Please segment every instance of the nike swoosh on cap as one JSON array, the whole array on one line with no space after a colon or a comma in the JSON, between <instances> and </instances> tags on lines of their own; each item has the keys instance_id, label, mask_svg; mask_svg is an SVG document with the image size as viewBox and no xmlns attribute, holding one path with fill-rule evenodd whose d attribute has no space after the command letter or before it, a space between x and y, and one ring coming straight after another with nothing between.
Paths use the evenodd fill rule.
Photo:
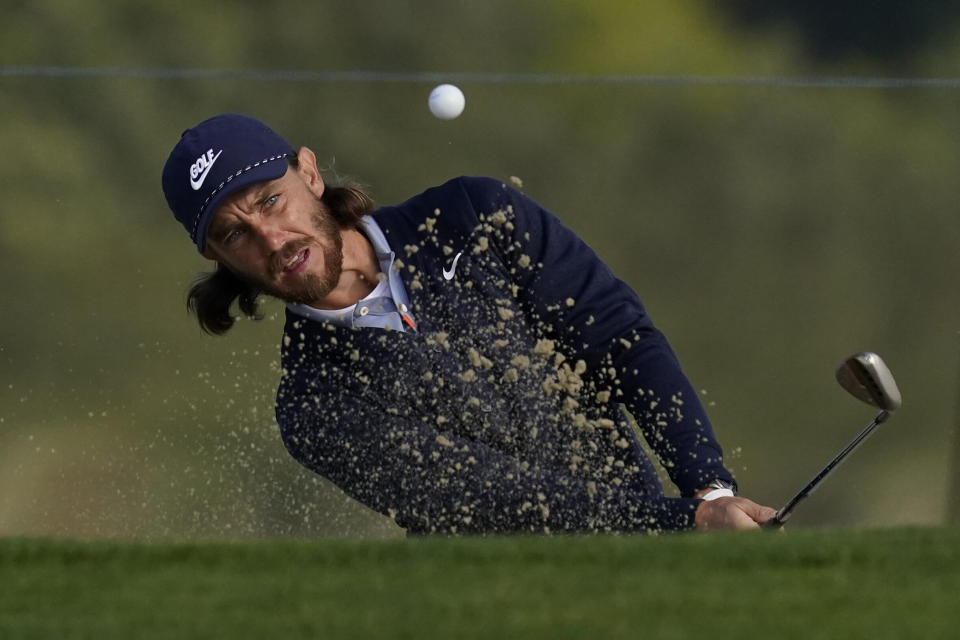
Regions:
<instances>
[{"instance_id":1,"label":"nike swoosh on cap","mask_svg":"<svg viewBox=\"0 0 960 640\"><path fill-rule=\"evenodd\" d=\"M211 160L206 166L202 173L195 179L191 177L190 183L193 190L199 190L213 166L223 151L222 148Z\"/></svg>"}]
</instances>

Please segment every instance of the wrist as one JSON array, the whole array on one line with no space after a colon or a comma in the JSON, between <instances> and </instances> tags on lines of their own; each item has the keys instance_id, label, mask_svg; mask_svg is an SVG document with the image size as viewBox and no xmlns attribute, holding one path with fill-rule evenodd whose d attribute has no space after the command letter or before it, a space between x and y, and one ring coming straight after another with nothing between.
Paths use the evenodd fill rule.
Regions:
<instances>
[{"instance_id":1,"label":"wrist","mask_svg":"<svg viewBox=\"0 0 960 640\"><path fill-rule=\"evenodd\" d=\"M694 497L705 500L712 500L721 497L734 497L736 494L736 484L720 479L716 479L694 493Z\"/></svg>"},{"instance_id":2,"label":"wrist","mask_svg":"<svg viewBox=\"0 0 960 640\"><path fill-rule=\"evenodd\" d=\"M700 498L705 501L711 501L723 497L734 497L735 495L732 489L724 487L722 488L715 488L710 490L706 493L701 495Z\"/></svg>"}]
</instances>

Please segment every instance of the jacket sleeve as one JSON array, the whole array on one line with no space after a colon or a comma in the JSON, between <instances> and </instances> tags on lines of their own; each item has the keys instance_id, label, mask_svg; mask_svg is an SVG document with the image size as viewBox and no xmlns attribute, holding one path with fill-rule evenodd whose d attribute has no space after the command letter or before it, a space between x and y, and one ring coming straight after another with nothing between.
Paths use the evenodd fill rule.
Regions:
<instances>
[{"instance_id":1,"label":"jacket sleeve","mask_svg":"<svg viewBox=\"0 0 960 640\"><path fill-rule=\"evenodd\" d=\"M520 192L492 179L468 178L462 182L479 218L505 215L511 222L498 228L506 231L492 234L501 257L513 273L521 301L553 331L572 357L584 360L598 384L611 387L615 400L623 403L637 421L643 435L685 497L718 478L733 483L733 477L723 466L721 449L698 395L684 374L664 335L655 327L635 292L615 275L581 239L544 208Z\"/></svg>"},{"instance_id":2,"label":"jacket sleeve","mask_svg":"<svg viewBox=\"0 0 960 640\"><path fill-rule=\"evenodd\" d=\"M325 397L322 412L308 403L278 409L286 447L298 462L331 480L352 497L395 520L401 526L414 533L468 533L638 531L680 530L690 528L699 500L642 495L625 489L586 481L556 473L525 468L516 459L476 442L451 436L418 419L390 415L363 399L345 394Z\"/></svg>"}]
</instances>

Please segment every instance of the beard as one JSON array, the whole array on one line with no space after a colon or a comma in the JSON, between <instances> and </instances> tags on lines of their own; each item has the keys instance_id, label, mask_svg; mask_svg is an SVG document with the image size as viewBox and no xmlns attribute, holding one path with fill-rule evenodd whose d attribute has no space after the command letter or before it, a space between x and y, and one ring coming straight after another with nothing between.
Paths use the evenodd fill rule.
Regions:
<instances>
[{"instance_id":1,"label":"beard","mask_svg":"<svg viewBox=\"0 0 960 640\"><path fill-rule=\"evenodd\" d=\"M331 215L327 207L320 199L316 199L311 218L317 234L311 238L304 238L288 242L270 256L269 263L269 280L261 281L253 277L244 278L253 286L265 293L286 302L305 304L315 304L327 296L337 286L341 274L343 261L341 229ZM279 284L276 279L290 259L308 246L312 252L322 248L323 266L323 274L305 273L284 277L285 283Z\"/></svg>"}]
</instances>

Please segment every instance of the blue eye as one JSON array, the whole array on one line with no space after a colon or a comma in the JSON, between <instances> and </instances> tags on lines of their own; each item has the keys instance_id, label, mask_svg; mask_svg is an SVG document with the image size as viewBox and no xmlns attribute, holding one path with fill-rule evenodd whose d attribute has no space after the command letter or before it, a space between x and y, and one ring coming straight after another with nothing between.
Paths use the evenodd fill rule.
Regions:
<instances>
[{"instance_id":1,"label":"blue eye","mask_svg":"<svg viewBox=\"0 0 960 640\"><path fill-rule=\"evenodd\" d=\"M269 207L276 203L278 199L279 195L272 195L264 201L264 205L265 207Z\"/></svg>"},{"instance_id":2,"label":"blue eye","mask_svg":"<svg viewBox=\"0 0 960 640\"><path fill-rule=\"evenodd\" d=\"M226 245L230 244L239 238L242 234L242 229L233 229L228 231L224 237L223 242Z\"/></svg>"}]
</instances>

